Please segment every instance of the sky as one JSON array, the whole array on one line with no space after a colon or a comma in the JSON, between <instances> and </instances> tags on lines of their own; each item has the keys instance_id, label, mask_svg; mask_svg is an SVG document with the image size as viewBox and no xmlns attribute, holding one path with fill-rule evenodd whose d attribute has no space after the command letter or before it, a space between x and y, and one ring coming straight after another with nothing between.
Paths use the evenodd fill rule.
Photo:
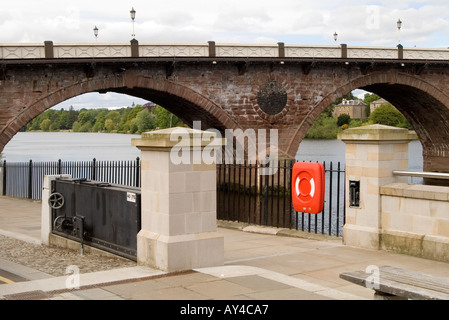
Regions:
<instances>
[{"instance_id":1,"label":"sky","mask_svg":"<svg viewBox=\"0 0 449 320\"><path fill-rule=\"evenodd\" d=\"M159 1L137 0L106 1L102 0L87 1L41 0L16 0L3 2L0 9L0 43L42 43L48 39L56 43L127 43L132 39L133 25L130 15L130 9L135 8L134 34L139 43L206 43L213 40L217 43L272 44L278 43L324 45L344 43L348 45L377 46L396 46L399 40L404 47L449 48L449 0L411 1L404 0L388 1L349 0L345 1L326 0L316 1L290 0L167 0ZM77 109L84 107L118 107L147 102L138 98L110 93L104 94L91 93L68 100L55 108L67 108L71 105ZM99 29L98 40L94 36L93 29L96 25ZM400 31L396 23L399 18L403 23ZM335 43L333 36L334 32L339 35Z\"/></svg>"}]
</instances>

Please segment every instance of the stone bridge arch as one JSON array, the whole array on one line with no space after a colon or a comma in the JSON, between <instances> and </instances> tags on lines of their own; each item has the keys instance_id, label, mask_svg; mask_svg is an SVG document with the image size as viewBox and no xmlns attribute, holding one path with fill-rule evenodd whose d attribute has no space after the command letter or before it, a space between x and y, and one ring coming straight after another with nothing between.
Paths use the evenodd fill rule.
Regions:
<instances>
[{"instance_id":1,"label":"stone bridge arch","mask_svg":"<svg viewBox=\"0 0 449 320\"><path fill-rule=\"evenodd\" d=\"M104 89L113 92L127 94L145 99L158 104L162 106L183 120L186 124L190 125L195 121L201 121L202 130L214 128L224 132L225 129L236 129L240 127L236 121L227 113L215 103L199 92L192 89L185 85L167 80L156 79L130 73L123 76L123 85Z\"/></svg>"},{"instance_id":2,"label":"stone bridge arch","mask_svg":"<svg viewBox=\"0 0 449 320\"><path fill-rule=\"evenodd\" d=\"M104 93L108 91L130 95L145 99L154 102L163 106L176 115L188 124L196 120L201 121L202 129L215 128L223 132L225 128L234 129L239 128L238 124L226 113L213 102L194 90L185 86L166 80L157 79L157 81L153 79L138 75L132 75L125 75L119 79L115 78L105 79L100 77L70 84L46 95L34 101L29 106L24 106L22 111L9 121L8 125L0 132L1 137L5 135L8 141L25 125L30 121L46 110L68 99L87 93L95 92Z\"/></svg>"},{"instance_id":3,"label":"stone bridge arch","mask_svg":"<svg viewBox=\"0 0 449 320\"><path fill-rule=\"evenodd\" d=\"M435 171L448 172L449 142L447 138L449 134L449 95L426 80L412 74L397 72L385 72L379 71L353 79L330 92L312 109L298 128L289 146L288 153L293 155L298 148L299 144L314 121L326 108L336 100L356 89L362 89L379 95L394 105L406 118L416 132L423 147L423 165L424 171Z\"/></svg>"}]
</instances>

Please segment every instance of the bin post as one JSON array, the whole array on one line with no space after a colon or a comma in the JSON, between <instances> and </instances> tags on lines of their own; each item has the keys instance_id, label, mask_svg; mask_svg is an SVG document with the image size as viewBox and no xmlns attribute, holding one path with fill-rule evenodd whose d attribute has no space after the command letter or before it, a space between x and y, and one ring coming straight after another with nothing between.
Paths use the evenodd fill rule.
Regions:
<instances>
[{"instance_id":1,"label":"bin post","mask_svg":"<svg viewBox=\"0 0 449 320\"><path fill-rule=\"evenodd\" d=\"M216 135L207 131L194 130L185 128L172 128L143 133L141 138L132 140L132 144L141 150L141 230L137 236L137 263L166 271L178 271L224 264L224 237L217 232L216 211L216 162L209 163L201 156L204 150L209 155L212 147L221 150L224 140L211 137Z\"/></svg>"},{"instance_id":2,"label":"bin post","mask_svg":"<svg viewBox=\"0 0 449 320\"><path fill-rule=\"evenodd\" d=\"M0 166L0 195L6 195L6 160L3 161L3 166Z\"/></svg>"},{"instance_id":3,"label":"bin post","mask_svg":"<svg viewBox=\"0 0 449 320\"><path fill-rule=\"evenodd\" d=\"M41 219L41 243L48 246L50 243L50 235L52 231L53 220L52 217L52 211L50 206L48 200L52 192L51 188L51 184L53 180L60 177L65 178L71 178L71 175L67 174L62 175L45 175L43 181L42 192Z\"/></svg>"},{"instance_id":4,"label":"bin post","mask_svg":"<svg viewBox=\"0 0 449 320\"><path fill-rule=\"evenodd\" d=\"M28 172L28 181L27 186L28 188L27 195L29 199L32 199L33 183L33 164L32 160L29 161Z\"/></svg>"}]
</instances>

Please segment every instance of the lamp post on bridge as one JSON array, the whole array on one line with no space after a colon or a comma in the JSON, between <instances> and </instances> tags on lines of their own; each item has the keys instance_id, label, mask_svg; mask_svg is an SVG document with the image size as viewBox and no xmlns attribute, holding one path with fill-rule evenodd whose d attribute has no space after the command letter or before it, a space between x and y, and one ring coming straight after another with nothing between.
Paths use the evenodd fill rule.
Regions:
<instances>
[{"instance_id":1,"label":"lamp post on bridge","mask_svg":"<svg viewBox=\"0 0 449 320\"><path fill-rule=\"evenodd\" d=\"M135 37L134 23L136 12L133 7L131 11L130 10L131 20L132 18L133 31L132 36L134 40Z\"/></svg>"},{"instance_id":2,"label":"lamp post on bridge","mask_svg":"<svg viewBox=\"0 0 449 320\"><path fill-rule=\"evenodd\" d=\"M347 58L347 45L345 44L340 44L341 50L341 57L343 58ZM336 31L333 35L334 40L336 43L338 38L338 34ZM348 62L345 63L348 64Z\"/></svg>"},{"instance_id":3,"label":"lamp post on bridge","mask_svg":"<svg viewBox=\"0 0 449 320\"><path fill-rule=\"evenodd\" d=\"M397 46L398 48L398 59L403 59L403 47L401 43L400 42L400 31L402 24L402 22L399 18L397 22L398 34L398 42L399 42ZM403 62L401 65L402 66L404 66Z\"/></svg>"},{"instance_id":4,"label":"lamp post on bridge","mask_svg":"<svg viewBox=\"0 0 449 320\"><path fill-rule=\"evenodd\" d=\"M138 42L135 38L134 22L136 14L136 12L133 7L131 11L130 10L130 15L132 20L133 30L132 38L130 42L131 44L131 53L132 57L138 57L139 55L139 46Z\"/></svg>"}]
</instances>

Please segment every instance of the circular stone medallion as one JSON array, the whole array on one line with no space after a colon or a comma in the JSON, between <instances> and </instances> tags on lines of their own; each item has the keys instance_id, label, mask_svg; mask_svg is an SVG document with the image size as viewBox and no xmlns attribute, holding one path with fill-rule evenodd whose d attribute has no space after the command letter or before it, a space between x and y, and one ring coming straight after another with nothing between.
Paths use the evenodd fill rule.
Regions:
<instances>
[{"instance_id":1,"label":"circular stone medallion","mask_svg":"<svg viewBox=\"0 0 449 320\"><path fill-rule=\"evenodd\" d=\"M272 80L262 85L257 93L257 102L261 110L267 114L271 115L275 115L281 112L285 107L287 103L287 93L284 87L279 82Z\"/></svg>"}]
</instances>

